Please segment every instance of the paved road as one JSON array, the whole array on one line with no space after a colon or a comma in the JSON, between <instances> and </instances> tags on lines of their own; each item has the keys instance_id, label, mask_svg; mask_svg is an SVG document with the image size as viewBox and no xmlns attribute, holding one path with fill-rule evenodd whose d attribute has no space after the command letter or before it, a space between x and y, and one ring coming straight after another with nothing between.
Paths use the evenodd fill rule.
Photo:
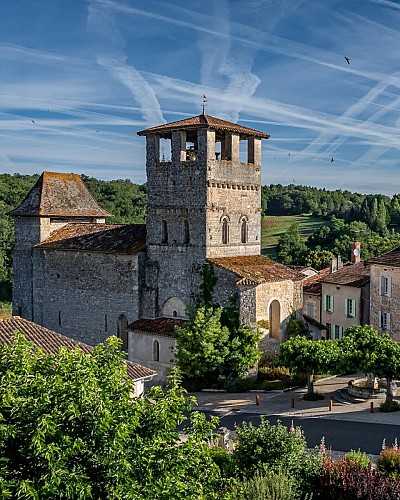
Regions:
<instances>
[{"instance_id":1,"label":"paved road","mask_svg":"<svg viewBox=\"0 0 400 500\"><path fill-rule=\"evenodd\" d=\"M334 450L347 451L360 449L366 453L376 455L380 453L383 439L385 439L388 445L392 444L397 436L400 443L400 425L390 424L369 423L343 420L336 420L320 417L316 418L296 417L298 416L289 417L274 415L269 415L265 417L272 423L276 423L279 418L287 427L291 425L292 419L295 426L300 426L304 430L308 446L311 448L320 444L322 436L324 436L326 447ZM244 421L251 422L255 425L259 424L261 413L250 413L230 414L223 416L220 413L211 411L203 411L209 415L218 415L220 419L220 425L233 430L235 423L240 423Z\"/></svg>"}]
</instances>

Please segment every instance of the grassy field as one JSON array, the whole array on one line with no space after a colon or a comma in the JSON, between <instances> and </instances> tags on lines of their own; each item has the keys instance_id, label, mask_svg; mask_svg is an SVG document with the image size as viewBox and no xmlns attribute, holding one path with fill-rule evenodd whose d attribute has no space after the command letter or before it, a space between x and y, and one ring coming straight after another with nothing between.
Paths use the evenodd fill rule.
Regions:
<instances>
[{"instance_id":1,"label":"grassy field","mask_svg":"<svg viewBox=\"0 0 400 500\"><path fill-rule=\"evenodd\" d=\"M0 319L8 317L11 317L12 307L11 303L9 302L0 302Z\"/></svg>"},{"instance_id":2,"label":"grassy field","mask_svg":"<svg viewBox=\"0 0 400 500\"><path fill-rule=\"evenodd\" d=\"M320 218L305 214L301 215L289 216L265 216L262 220L262 241L261 245L263 254L273 258L277 258L276 248L279 237L287 231L291 225L298 223L300 226L300 230L302 235L305 240L316 230L323 225L327 225L329 222Z\"/></svg>"}]
</instances>

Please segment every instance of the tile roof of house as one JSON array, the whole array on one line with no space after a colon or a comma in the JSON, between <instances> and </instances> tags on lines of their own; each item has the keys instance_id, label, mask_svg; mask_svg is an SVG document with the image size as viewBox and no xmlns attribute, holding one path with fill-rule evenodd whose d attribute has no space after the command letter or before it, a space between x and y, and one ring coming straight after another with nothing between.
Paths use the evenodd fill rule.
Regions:
<instances>
[{"instance_id":1,"label":"tile roof of house","mask_svg":"<svg viewBox=\"0 0 400 500\"><path fill-rule=\"evenodd\" d=\"M237 275L239 279L235 284L242 285L257 285L261 283L289 280L299 281L305 277L302 274L270 259L262 255L249 255L247 256L228 257L216 258L209 258L208 261L214 265L228 270Z\"/></svg>"},{"instance_id":2,"label":"tile roof of house","mask_svg":"<svg viewBox=\"0 0 400 500\"><path fill-rule=\"evenodd\" d=\"M111 215L99 206L85 185L80 175L49 172L43 172L35 184L20 205L8 214L12 216L35 216L70 217L98 217L100 218L111 217Z\"/></svg>"},{"instance_id":3,"label":"tile roof of house","mask_svg":"<svg viewBox=\"0 0 400 500\"><path fill-rule=\"evenodd\" d=\"M51 236L34 247L37 248L55 250L85 251L98 252L130 254L135 254L145 249L146 243L146 226L143 224L127 225L111 224L99 224L82 223L78 224L69 224L50 235Z\"/></svg>"},{"instance_id":4,"label":"tile roof of house","mask_svg":"<svg viewBox=\"0 0 400 500\"><path fill-rule=\"evenodd\" d=\"M361 287L370 282L370 265L363 261L360 262L355 264L351 264L325 276L321 281L323 283L351 286L354 287Z\"/></svg>"},{"instance_id":5,"label":"tile roof of house","mask_svg":"<svg viewBox=\"0 0 400 500\"><path fill-rule=\"evenodd\" d=\"M303 280L303 293L311 294L316 295L320 295L322 287L321 280L331 272L329 267L319 271L316 275L311 276Z\"/></svg>"},{"instance_id":6,"label":"tile roof of house","mask_svg":"<svg viewBox=\"0 0 400 500\"><path fill-rule=\"evenodd\" d=\"M377 257L369 260L368 261L369 264L376 264L396 267L400 267L400 247L398 247Z\"/></svg>"},{"instance_id":7,"label":"tile roof of house","mask_svg":"<svg viewBox=\"0 0 400 500\"><path fill-rule=\"evenodd\" d=\"M134 331L138 331L145 334L168 337L174 337L174 330L175 326L183 325L187 320L175 318L160 317L153 319L141 318L128 325L128 329Z\"/></svg>"},{"instance_id":8,"label":"tile roof of house","mask_svg":"<svg viewBox=\"0 0 400 500\"><path fill-rule=\"evenodd\" d=\"M82 350L85 354L90 354L93 349L90 345L71 339L37 324L17 316L0 319L0 345L11 344L14 333L18 331L24 335L27 341L33 342L34 346L41 349L47 354L57 354L60 348L64 347L70 350L78 348ZM127 371L129 378L134 381L155 376L156 372L132 361L127 361Z\"/></svg>"},{"instance_id":9,"label":"tile roof of house","mask_svg":"<svg viewBox=\"0 0 400 500\"><path fill-rule=\"evenodd\" d=\"M268 139L270 135L266 133L250 128L219 119L209 115L202 114L200 115L177 121L153 127L137 132L138 136L147 135L153 133L158 133L162 135L166 133L170 134L172 130L206 128L211 128L220 131L225 131L236 132L245 136L251 136Z\"/></svg>"},{"instance_id":10,"label":"tile roof of house","mask_svg":"<svg viewBox=\"0 0 400 500\"><path fill-rule=\"evenodd\" d=\"M326 325L323 324L310 316L303 314L303 317L306 322L321 329L322 330L327 330L327 329Z\"/></svg>"}]
</instances>

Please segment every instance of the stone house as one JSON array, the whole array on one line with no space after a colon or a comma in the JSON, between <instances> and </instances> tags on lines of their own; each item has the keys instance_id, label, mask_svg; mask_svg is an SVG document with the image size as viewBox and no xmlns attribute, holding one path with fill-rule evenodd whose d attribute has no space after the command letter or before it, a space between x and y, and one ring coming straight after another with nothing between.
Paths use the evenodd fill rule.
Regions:
<instances>
[{"instance_id":1,"label":"stone house","mask_svg":"<svg viewBox=\"0 0 400 500\"><path fill-rule=\"evenodd\" d=\"M287 319L293 310L300 313L302 307L301 274L260 255L261 233L261 140L269 138L268 134L203 114L195 117L150 128L137 133L146 137L146 163L148 200L146 225L104 224L109 214L97 204L78 175L44 172L20 206L10 212L15 220L15 233L13 313L93 346L110 335L119 335L130 357L164 370L162 363L171 358L165 335L166 324L148 322L162 318L187 319L187 309L196 303L204 264L208 262L213 266L217 281L214 291L215 301L224 306L235 297L243 324L264 327L263 348L283 341ZM170 142L171 158L167 160L159 145ZM145 325L135 321L147 321Z\"/></svg>"},{"instance_id":2,"label":"stone house","mask_svg":"<svg viewBox=\"0 0 400 500\"><path fill-rule=\"evenodd\" d=\"M66 348L67 350L80 349L86 354L90 354L93 349L93 347L81 342L76 341L32 322L16 316L13 317L0 319L0 345L10 345L14 336L15 332L20 332L25 336L26 340L33 343L36 348L40 349L47 354L57 354L61 348ZM144 392L144 383L150 381L155 377L156 372L137 363L130 361L126 361L127 365L127 374L133 383L135 390L134 392L135 396L139 396Z\"/></svg>"},{"instance_id":3,"label":"stone house","mask_svg":"<svg viewBox=\"0 0 400 500\"><path fill-rule=\"evenodd\" d=\"M314 340L327 339L327 327L321 322L322 306L322 285L321 280L331 272L330 268L326 268L311 276L310 276L303 280L303 318L309 328L310 333Z\"/></svg>"},{"instance_id":4,"label":"stone house","mask_svg":"<svg viewBox=\"0 0 400 500\"><path fill-rule=\"evenodd\" d=\"M400 294L400 247L383 254L369 261L371 272L371 294L370 315L371 325L381 333L388 333L392 338L398 342L400 341L400 304L399 300Z\"/></svg>"}]
</instances>

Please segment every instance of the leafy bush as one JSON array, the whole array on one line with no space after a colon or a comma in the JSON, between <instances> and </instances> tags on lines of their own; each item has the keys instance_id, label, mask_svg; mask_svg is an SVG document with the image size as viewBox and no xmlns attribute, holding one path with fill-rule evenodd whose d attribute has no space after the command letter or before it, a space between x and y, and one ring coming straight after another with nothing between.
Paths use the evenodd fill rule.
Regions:
<instances>
[{"instance_id":1,"label":"leafy bush","mask_svg":"<svg viewBox=\"0 0 400 500\"><path fill-rule=\"evenodd\" d=\"M400 406L398 402L397 401L387 402L385 401L380 404L380 411L383 412L391 412L398 411L400 410Z\"/></svg>"},{"instance_id":2,"label":"leafy bush","mask_svg":"<svg viewBox=\"0 0 400 500\"><path fill-rule=\"evenodd\" d=\"M376 462L377 470L381 472L382 474L393 477L397 479L400 477L400 451L396 443L394 446L385 448L382 450Z\"/></svg>"},{"instance_id":3,"label":"leafy bush","mask_svg":"<svg viewBox=\"0 0 400 500\"><path fill-rule=\"evenodd\" d=\"M380 475L378 471L371 468L371 466L363 467L356 465L345 458L335 462L329 455L324 460L323 466L319 476L315 479L314 490L315 498L319 498L341 500L352 500L356 499L363 500L400 500L400 482L393 478Z\"/></svg>"},{"instance_id":4,"label":"leafy bush","mask_svg":"<svg viewBox=\"0 0 400 500\"><path fill-rule=\"evenodd\" d=\"M232 455L227 449L217 446L210 448L211 457L213 461L219 468L223 477L231 477L233 474L233 464Z\"/></svg>"},{"instance_id":5,"label":"leafy bush","mask_svg":"<svg viewBox=\"0 0 400 500\"><path fill-rule=\"evenodd\" d=\"M302 399L306 401L315 401L322 400L324 399L324 395L315 391L313 392L304 394Z\"/></svg>"},{"instance_id":6,"label":"leafy bush","mask_svg":"<svg viewBox=\"0 0 400 500\"><path fill-rule=\"evenodd\" d=\"M320 458L313 456L306 451L306 441L300 427L295 428L291 425L290 430L279 422L272 426L268 420L262 418L257 428L251 423L244 422L236 428L236 447L233 453L233 458L237 474L249 479L258 471L266 466L274 472L286 474L294 479L298 488L306 492L312 484L315 475L318 475L320 466Z\"/></svg>"},{"instance_id":7,"label":"leafy bush","mask_svg":"<svg viewBox=\"0 0 400 500\"><path fill-rule=\"evenodd\" d=\"M296 497L293 479L281 473L276 473L265 468L262 472L257 471L251 479L246 479L238 485L237 490L233 493L232 498L234 500L292 500Z\"/></svg>"},{"instance_id":8,"label":"leafy bush","mask_svg":"<svg viewBox=\"0 0 400 500\"><path fill-rule=\"evenodd\" d=\"M363 468L368 467L371 463L370 457L364 452L363 453L360 449L356 450L358 451L352 450L345 455L345 459L349 461L350 463L358 466Z\"/></svg>"},{"instance_id":9,"label":"leafy bush","mask_svg":"<svg viewBox=\"0 0 400 500\"><path fill-rule=\"evenodd\" d=\"M290 372L288 368L284 366L274 366L264 365L259 368L258 373L258 378L261 380L283 380L291 378Z\"/></svg>"}]
</instances>

